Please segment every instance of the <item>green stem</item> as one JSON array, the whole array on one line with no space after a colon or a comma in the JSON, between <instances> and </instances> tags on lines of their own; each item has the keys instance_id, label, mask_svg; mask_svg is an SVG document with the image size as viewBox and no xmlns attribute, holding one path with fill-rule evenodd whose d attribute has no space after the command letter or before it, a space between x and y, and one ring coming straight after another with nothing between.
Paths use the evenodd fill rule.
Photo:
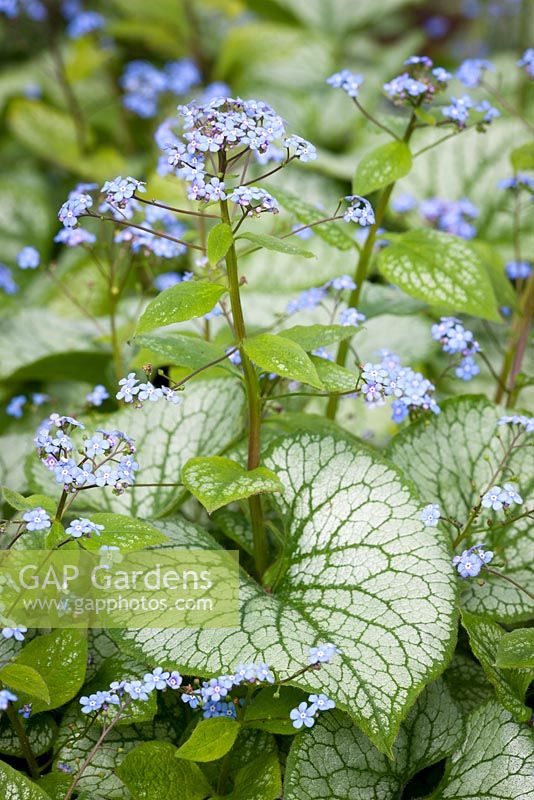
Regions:
<instances>
[{"instance_id":1,"label":"green stem","mask_svg":"<svg viewBox=\"0 0 534 800\"><path fill-rule=\"evenodd\" d=\"M262 409L260 389L256 370L249 358L242 345L243 341L246 337L246 331L240 296L237 256L233 243L226 254L226 263L229 287L229 293L232 312L236 346L239 348L246 386L249 422L248 469L253 470L259 466L261 453L261 413ZM267 545L261 500L258 494L250 497L248 501L253 533L255 569L261 579L267 565ZM220 201L221 218L227 225L231 224L227 201Z\"/></svg>"},{"instance_id":2,"label":"green stem","mask_svg":"<svg viewBox=\"0 0 534 800\"><path fill-rule=\"evenodd\" d=\"M40 777L40 770L34 754L27 736L18 714L12 706L8 703L6 713L15 732L19 741L22 751L32 778L37 779Z\"/></svg>"},{"instance_id":3,"label":"green stem","mask_svg":"<svg viewBox=\"0 0 534 800\"><path fill-rule=\"evenodd\" d=\"M66 502L68 497L67 493L63 490L63 491L58 504L54 519L54 522L60 522L64 512Z\"/></svg>"},{"instance_id":4,"label":"green stem","mask_svg":"<svg viewBox=\"0 0 534 800\"><path fill-rule=\"evenodd\" d=\"M530 329L534 315L534 271L528 280L521 298L519 309L514 318L510 340L505 356L495 397L495 402L498 403L502 401L505 391L508 395L506 407L511 409L515 404L518 393L516 386L517 377L520 372L529 337Z\"/></svg>"},{"instance_id":5,"label":"green stem","mask_svg":"<svg viewBox=\"0 0 534 800\"><path fill-rule=\"evenodd\" d=\"M354 277L356 288L352 291L348 303L349 307L356 307L359 301L364 282L366 277L378 229L382 223L395 183L391 183L384 188L375 213L375 223L370 227L368 235L359 257ZM349 350L349 340L343 340L339 346L336 361L339 365L344 366ZM339 396L332 396L327 404L326 415L328 419L335 419L339 402ZM402 140L408 144L415 126L417 118L413 112Z\"/></svg>"}]
</instances>

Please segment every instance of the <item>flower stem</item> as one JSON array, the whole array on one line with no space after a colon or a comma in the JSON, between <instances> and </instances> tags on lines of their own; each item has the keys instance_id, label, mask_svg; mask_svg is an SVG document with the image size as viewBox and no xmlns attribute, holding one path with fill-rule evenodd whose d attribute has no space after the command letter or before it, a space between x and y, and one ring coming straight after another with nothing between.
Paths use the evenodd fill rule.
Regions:
<instances>
[{"instance_id":1,"label":"flower stem","mask_svg":"<svg viewBox=\"0 0 534 800\"><path fill-rule=\"evenodd\" d=\"M366 277L378 229L382 223L395 183L395 181L384 188L375 213L375 222L370 228L364 245L360 253L354 277L356 287L351 293L348 303L349 307L356 307L359 301L364 281ZM339 344L336 360L337 364L344 366L349 350L349 340L344 340ZM328 402L326 412L327 418L334 420L336 416L339 403L339 396L332 396ZM408 143L415 127L417 119L416 114L412 113L403 137L402 142Z\"/></svg>"},{"instance_id":2,"label":"flower stem","mask_svg":"<svg viewBox=\"0 0 534 800\"><path fill-rule=\"evenodd\" d=\"M6 709L6 713L19 741L22 751L32 778L37 779L40 777L40 769L23 726L17 713L9 703Z\"/></svg>"},{"instance_id":3,"label":"flower stem","mask_svg":"<svg viewBox=\"0 0 534 800\"><path fill-rule=\"evenodd\" d=\"M232 312L236 345L239 349L244 373L248 405L249 427L248 460L247 466L250 471L256 468L260 465L261 445L261 413L262 407L259 383L256 370L242 346L242 342L246 337L246 331L240 296L237 256L234 244L227 251L226 260L230 300ZM253 533L254 553L254 559L257 573L260 579L267 565L267 545L261 500L258 495L250 496L248 501ZM227 201L220 200L221 220L230 226L230 218Z\"/></svg>"},{"instance_id":4,"label":"flower stem","mask_svg":"<svg viewBox=\"0 0 534 800\"><path fill-rule=\"evenodd\" d=\"M505 391L508 395L506 407L511 409L515 404L518 393L516 386L517 378L521 370L522 363L528 342L530 329L534 315L534 271L528 280L521 298L519 309L514 318L510 340L505 356L495 397L495 402L498 403L502 401Z\"/></svg>"},{"instance_id":5,"label":"flower stem","mask_svg":"<svg viewBox=\"0 0 534 800\"><path fill-rule=\"evenodd\" d=\"M534 595L522 585L507 575L487 566L486 565L485 571L491 574L502 578L513 585L518 589L526 594L530 598L534 601Z\"/></svg>"}]
</instances>

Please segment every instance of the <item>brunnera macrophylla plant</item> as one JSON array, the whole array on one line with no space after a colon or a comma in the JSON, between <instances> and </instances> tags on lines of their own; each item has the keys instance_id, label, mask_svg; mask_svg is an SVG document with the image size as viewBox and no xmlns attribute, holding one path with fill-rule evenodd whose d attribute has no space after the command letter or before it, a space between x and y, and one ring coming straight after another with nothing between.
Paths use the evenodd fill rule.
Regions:
<instances>
[{"instance_id":1,"label":"brunnera macrophylla plant","mask_svg":"<svg viewBox=\"0 0 534 800\"><path fill-rule=\"evenodd\" d=\"M200 94L156 127L159 184L172 189L156 197L149 179L120 175L74 187L60 208L56 244L86 253L107 294L106 315L95 316L65 284L68 299L105 343L108 368L90 390L65 399L39 384L9 398L5 411L17 421L46 407L25 466L26 486L4 487L3 549L134 552L149 549L239 550L240 625L229 627L31 631L2 608L0 783L6 796L18 798L221 798L398 798L411 780L419 797L527 799L532 790L533 741L530 684L534 675L532 541L534 506L533 418L528 409L532 366L528 350L534 306L534 280L521 221L532 211L534 148L529 140L511 153L513 176L501 176L502 204L513 218L513 258L501 269L476 234L479 210L469 198L415 197L396 190L420 156L473 128L484 138L506 113L532 134L532 126L487 79L492 63L470 58L453 74L426 56L412 56L383 87L388 115L368 112L363 77L345 68L326 79L386 140L357 160L353 183L330 209L288 189L291 172L320 160L317 150L265 102L216 92ZM255 306L253 254L313 268L317 240L344 256L345 270L314 282L273 310ZM155 115L163 93L186 94L201 80L197 72L133 62L122 78L125 106L145 120ZM395 326L372 336L376 306L397 308L411 344L422 335L434 351L432 360L395 352ZM386 406L388 441L382 448L355 433L353 417L380 415ZM40 270L41 255L26 245L17 257L19 270ZM7 265L0 274L4 293L17 294L17 282ZM101 26L78 13L68 18L72 29ZM518 66L532 78L532 53L527 49Z\"/></svg>"}]
</instances>

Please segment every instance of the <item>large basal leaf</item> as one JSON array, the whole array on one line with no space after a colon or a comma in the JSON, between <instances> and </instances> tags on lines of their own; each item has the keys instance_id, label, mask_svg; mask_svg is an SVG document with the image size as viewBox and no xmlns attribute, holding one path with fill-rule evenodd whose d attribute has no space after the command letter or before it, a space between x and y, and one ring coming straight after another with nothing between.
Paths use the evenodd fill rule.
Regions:
<instances>
[{"instance_id":1,"label":"large basal leaf","mask_svg":"<svg viewBox=\"0 0 534 800\"><path fill-rule=\"evenodd\" d=\"M362 158L358 164L353 182L353 192L358 195L367 195L396 181L406 175L410 171L412 164L412 158L410 150L407 144L401 141L394 141L379 146Z\"/></svg>"},{"instance_id":2,"label":"large basal leaf","mask_svg":"<svg viewBox=\"0 0 534 800\"><path fill-rule=\"evenodd\" d=\"M89 381L93 379L101 381L109 355L93 342L98 333L92 325L84 320L64 319L42 308L23 308L14 315L4 317L0 323L0 348L2 355L0 370L0 379L22 379L28 377L48 380L65 377Z\"/></svg>"},{"instance_id":3,"label":"large basal leaf","mask_svg":"<svg viewBox=\"0 0 534 800\"><path fill-rule=\"evenodd\" d=\"M135 334L147 333L155 329L202 316L211 311L226 290L224 286L203 281L186 281L173 285L159 294L147 305L137 324Z\"/></svg>"},{"instance_id":4,"label":"large basal leaf","mask_svg":"<svg viewBox=\"0 0 534 800\"><path fill-rule=\"evenodd\" d=\"M3 800L49 800L49 796L27 777L0 760L0 794Z\"/></svg>"},{"instance_id":5,"label":"large basal leaf","mask_svg":"<svg viewBox=\"0 0 534 800\"><path fill-rule=\"evenodd\" d=\"M359 444L325 435L292 433L274 444L264 463L277 474L286 488L282 500L277 498L287 531L284 559L288 570L272 595L244 577L241 589L241 629L232 631L125 631L120 634L121 643L149 661L173 663L195 673L214 674L231 670L240 661L263 659L284 677L306 665L308 648L320 641L333 641L344 652L322 670L305 674L294 682L305 689L320 688L346 709L380 749L388 752L403 718L425 684L441 673L451 653L455 632L455 580L447 548L439 536L430 539L419 521L420 504L396 470Z\"/></svg>"},{"instance_id":6,"label":"large basal leaf","mask_svg":"<svg viewBox=\"0 0 534 800\"><path fill-rule=\"evenodd\" d=\"M477 253L464 239L432 229L420 229L392 236L390 245L381 251L378 262L380 270L386 278L409 294L452 312L466 312L489 320L500 321L496 300L490 279Z\"/></svg>"},{"instance_id":7,"label":"large basal leaf","mask_svg":"<svg viewBox=\"0 0 534 800\"><path fill-rule=\"evenodd\" d=\"M202 800L212 794L211 787L197 765L177 757L177 749L171 743L160 741L151 741L137 746L123 759L117 770L118 775L136 800Z\"/></svg>"},{"instance_id":8,"label":"large basal leaf","mask_svg":"<svg viewBox=\"0 0 534 800\"><path fill-rule=\"evenodd\" d=\"M466 733L460 748L454 753L443 785L432 800L529 800L532 796L532 765L534 757L534 740L528 727L518 725L507 711L493 701L472 712L466 727Z\"/></svg>"},{"instance_id":9,"label":"large basal leaf","mask_svg":"<svg viewBox=\"0 0 534 800\"><path fill-rule=\"evenodd\" d=\"M505 635L504 630L496 623L483 617L472 614L464 610L462 614L462 624L468 634L471 647L474 654L480 662L490 682L494 687L497 697L503 706L519 721L526 721L531 718L532 710L525 705L525 693L534 676L534 669L518 669L514 670L498 668L495 664L499 645Z\"/></svg>"},{"instance_id":10,"label":"large basal leaf","mask_svg":"<svg viewBox=\"0 0 534 800\"><path fill-rule=\"evenodd\" d=\"M34 755L39 756L50 750L57 733L57 726L51 714L42 713L34 716L25 722L24 729ZM23 758L23 753L20 742L6 715L2 714L0 718L0 754Z\"/></svg>"},{"instance_id":11,"label":"large basal leaf","mask_svg":"<svg viewBox=\"0 0 534 800\"><path fill-rule=\"evenodd\" d=\"M472 711L494 697L493 689L479 663L470 656L460 653L455 653L450 665L444 673L443 678L453 698L457 703L465 719Z\"/></svg>"},{"instance_id":12,"label":"large basal leaf","mask_svg":"<svg viewBox=\"0 0 534 800\"><path fill-rule=\"evenodd\" d=\"M402 788L413 775L424 768L446 757L459 745L463 731L463 723L458 707L442 682L438 680L423 693L401 728L393 749L393 760L377 750L344 713L336 712L322 714L313 729L295 739L288 758L285 785L285 800L346 800L351 797L360 800L397 800L400 796Z\"/></svg>"},{"instance_id":13,"label":"large basal leaf","mask_svg":"<svg viewBox=\"0 0 534 800\"><path fill-rule=\"evenodd\" d=\"M413 425L393 439L389 449L389 457L410 476L417 486L425 503L439 503L443 514L461 520L466 520L471 507L478 501L480 491L486 487L501 456L501 447L496 435L506 442L511 433L506 426L497 426L497 421L504 412L483 397L465 396L444 402L440 416ZM482 586L472 581L462 581L462 602L469 611L486 615L496 620L512 623L531 618L533 614L533 604L526 594L501 578L487 574ZM525 587L534 586L534 538L528 534L531 524L527 517L503 529L485 532L483 539L505 565L501 570ZM518 476L520 489L526 507L532 507L534 488L534 466L529 448L521 448L515 452L510 462L511 471Z\"/></svg>"},{"instance_id":14,"label":"large basal leaf","mask_svg":"<svg viewBox=\"0 0 534 800\"><path fill-rule=\"evenodd\" d=\"M179 486L181 470L186 461L195 456L218 453L241 432L243 421L244 395L239 384L233 380L215 379L190 383L183 395L182 403L177 406L160 400L157 404L148 403L141 410L129 407L106 417L105 427L109 430L116 429L124 431L135 440L137 448L135 457L140 466L137 476L138 483L159 484L171 484L164 486L133 487L117 498L109 489L93 489L83 492L72 509L77 510L84 507L129 514L134 517L148 518L160 515L182 499L185 491ZM28 461L33 486L46 486L48 492L52 492L49 474L36 457Z\"/></svg>"}]
</instances>

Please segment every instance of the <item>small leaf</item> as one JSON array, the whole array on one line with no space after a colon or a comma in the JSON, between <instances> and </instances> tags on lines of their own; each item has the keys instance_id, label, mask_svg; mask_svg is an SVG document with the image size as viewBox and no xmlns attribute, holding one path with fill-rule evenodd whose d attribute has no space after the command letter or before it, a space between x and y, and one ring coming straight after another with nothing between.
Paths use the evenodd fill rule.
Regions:
<instances>
[{"instance_id":1,"label":"small leaf","mask_svg":"<svg viewBox=\"0 0 534 800\"><path fill-rule=\"evenodd\" d=\"M221 222L214 227L209 233L207 243L207 253L209 262L211 266L215 266L221 259L225 257L233 242L233 236L231 227L227 223Z\"/></svg>"},{"instance_id":2,"label":"small leaf","mask_svg":"<svg viewBox=\"0 0 534 800\"><path fill-rule=\"evenodd\" d=\"M31 510L37 507L42 507L50 515L54 514L57 506L57 502L46 496L37 494L26 497L19 493L7 487L2 487L1 489L4 501L12 508L18 511L24 511Z\"/></svg>"},{"instance_id":3,"label":"small leaf","mask_svg":"<svg viewBox=\"0 0 534 800\"><path fill-rule=\"evenodd\" d=\"M94 552L99 551L102 546L118 547L123 553L132 552L156 545L168 542L168 538L160 531L145 521L118 514L102 512L91 514L91 521L105 527L100 533L89 538L84 537L79 541L85 549Z\"/></svg>"},{"instance_id":4,"label":"small leaf","mask_svg":"<svg viewBox=\"0 0 534 800\"><path fill-rule=\"evenodd\" d=\"M24 665L19 663L12 663L7 665L0 670L0 681L16 692L19 691L43 701L46 705L50 704L50 696L48 688L42 677L33 667Z\"/></svg>"},{"instance_id":5,"label":"small leaf","mask_svg":"<svg viewBox=\"0 0 534 800\"><path fill-rule=\"evenodd\" d=\"M269 186L269 191L280 203L284 208L292 213L304 225L309 225L320 221L326 217L324 211L302 200L300 196L274 186ZM355 248L355 240L347 233L346 226L337 222L325 222L315 226L311 229L316 235L332 246L342 251L347 251Z\"/></svg>"},{"instance_id":6,"label":"small leaf","mask_svg":"<svg viewBox=\"0 0 534 800\"><path fill-rule=\"evenodd\" d=\"M519 722L529 720L532 712L524 703L526 690L534 676L534 669L512 670L502 669L494 666L499 645L505 634L504 630L496 623L481 616L473 615L463 609L462 614L462 624L468 634L470 643L474 654L480 662L502 705L510 711Z\"/></svg>"},{"instance_id":7,"label":"small leaf","mask_svg":"<svg viewBox=\"0 0 534 800\"><path fill-rule=\"evenodd\" d=\"M245 470L240 464L227 458L215 456L211 457L190 459L182 469L182 479L187 489L199 500L209 513L232 502L244 499L260 493L283 491L283 486L275 474L264 466L251 470Z\"/></svg>"},{"instance_id":8,"label":"small leaf","mask_svg":"<svg viewBox=\"0 0 534 800\"><path fill-rule=\"evenodd\" d=\"M524 628L515 630L505 634L500 641L497 648L496 659L496 665L501 668L511 668L515 669L530 668L534 668L534 628Z\"/></svg>"},{"instance_id":9,"label":"small leaf","mask_svg":"<svg viewBox=\"0 0 534 800\"><path fill-rule=\"evenodd\" d=\"M510 158L514 171L519 172L529 170L534 170L534 142L529 142L511 151Z\"/></svg>"},{"instance_id":10,"label":"small leaf","mask_svg":"<svg viewBox=\"0 0 534 800\"><path fill-rule=\"evenodd\" d=\"M409 173L412 165L412 156L407 144L400 141L394 141L380 146L364 156L357 166L353 184L354 193L360 195L367 195L396 181Z\"/></svg>"},{"instance_id":11,"label":"small leaf","mask_svg":"<svg viewBox=\"0 0 534 800\"><path fill-rule=\"evenodd\" d=\"M186 761L176 757L177 749L171 743L160 741L151 741L137 746L123 759L117 769L117 773L135 800L202 800L212 794L212 789L198 766L190 761Z\"/></svg>"},{"instance_id":12,"label":"small leaf","mask_svg":"<svg viewBox=\"0 0 534 800\"><path fill-rule=\"evenodd\" d=\"M415 107L414 110L415 115L423 122L427 125L432 126L436 126L437 121L435 116L424 109Z\"/></svg>"},{"instance_id":13,"label":"small leaf","mask_svg":"<svg viewBox=\"0 0 534 800\"><path fill-rule=\"evenodd\" d=\"M201 720L195 727L191 736L176 752L176 757L192 761L205 762L213 761L222 757L230 750L236 739L240 729L240 724L235 720L225 717L218 717L209 719Z\"/></svg>"},{"instance_id":14,"label":"small leaf","mask_svg":"<svg viewBox=\"0 0 534 800\"><path fill-rule=\"evenodd\" d=\"M222 348L193 334L167 332L169 333L140 335L135 340L136 344L146 348L160 358L160 363L185 367L192 370L200 368L224 355ZM235 372L234 368L229 361L222 361L217 367L228 369Z\"/></svg>"},{"instance_id":15,"label":"small leaf","mask_svg":"<svg viewBox=\"0 0 534 800\"><path fill-rule=\"evenodd\" d=\"M322 383L311 360L302 347L282 336L270 334L261 334L244 340L243 345L244 350L253 362L262 369L290 379L299 381L320 389L324 388Z\"/></svg>"},{"instance_id":16,"label":"small leaf","mask_svg":"<svg viewBox=\"0 0 534 800\"><path fill-rule=\"evenodd\" d=\"M355 390L358 376L350 370L327 359L312 355L310 357L327 392L350 392Z\"/></svg>"},{"instance_id":17,"label":"small leaf","mask_svg":"<svg viewBox=\"0 0 534 800\"><path fill-rule=\"evenodd\" d=\"M314 253L299 246L288 242L287 240L283 240L276 237L265 234L256 234L247 232L239 235L236 239L243 239L249 241L258 247L291 255L296 255L308 258L316 258Z\"/></svg>"},{"instance_id":18,"label":"small leaf","mask_svg":"<svg viewBox=\"0 0 534 800\"><path fill-rule=\"evenodd\" d=\"M50 710L60 707L75 696L83 684L87 663L87 640L85 631L62 629L35 638L22 649L13 663L19 665L27 665L38 671L45 682L49 692L50 702L39 701L33 702L33 714L43 710Z\"/></svg>"},{"instance_id":19,"label":"small leaf","mask_svg":"<svg viewBox=\"0 0 534 800\"><path fill-rule=\"evenodd\" d=\"M4 762L0 761L0 796L6 800L50 800L49 796L40 788L21 773L14 769Z\"/></svg>"},{"instance_id":20,"label":"small leaf","mask_svg":"<svg viewBox=\"0 0 534 800\"><path fill-rule=\"evenodd\" d=\"M457 312L461 311L494 321L500 321L496 300L489 277L478 255L468 242L453 235L430 229L420 229L390 236L392 243L380 252L379 259L379 269L386 278L409 294L450 311Z\"/></svg>"},{"instance_id":21,"label":"small leaf","mask_svg":"<svg viewBox=\"0 0 534 800\"><path fill-rule=\"evenodd\" d=\"M194 280L181 282L163 291L149 303L138 322L135 335L148 332L154 329L189 320L204 315L213 309L216 303L225 292L226 288L220 285L207 282Z\"/></svg>"},{"instance_id":22,"label":"small leaf","mask_svg":"<svg viewBox=\"0 0 534 800\"><path fill-rule=\"evenodd\" d=\"M306 351L310 351L350 338L359 332L359 328L353 326L331 325L315 325L305 326L299 325L285 330L279 331L278 335L290 339L299 345Z\"/></svg>"}]
</instances>

